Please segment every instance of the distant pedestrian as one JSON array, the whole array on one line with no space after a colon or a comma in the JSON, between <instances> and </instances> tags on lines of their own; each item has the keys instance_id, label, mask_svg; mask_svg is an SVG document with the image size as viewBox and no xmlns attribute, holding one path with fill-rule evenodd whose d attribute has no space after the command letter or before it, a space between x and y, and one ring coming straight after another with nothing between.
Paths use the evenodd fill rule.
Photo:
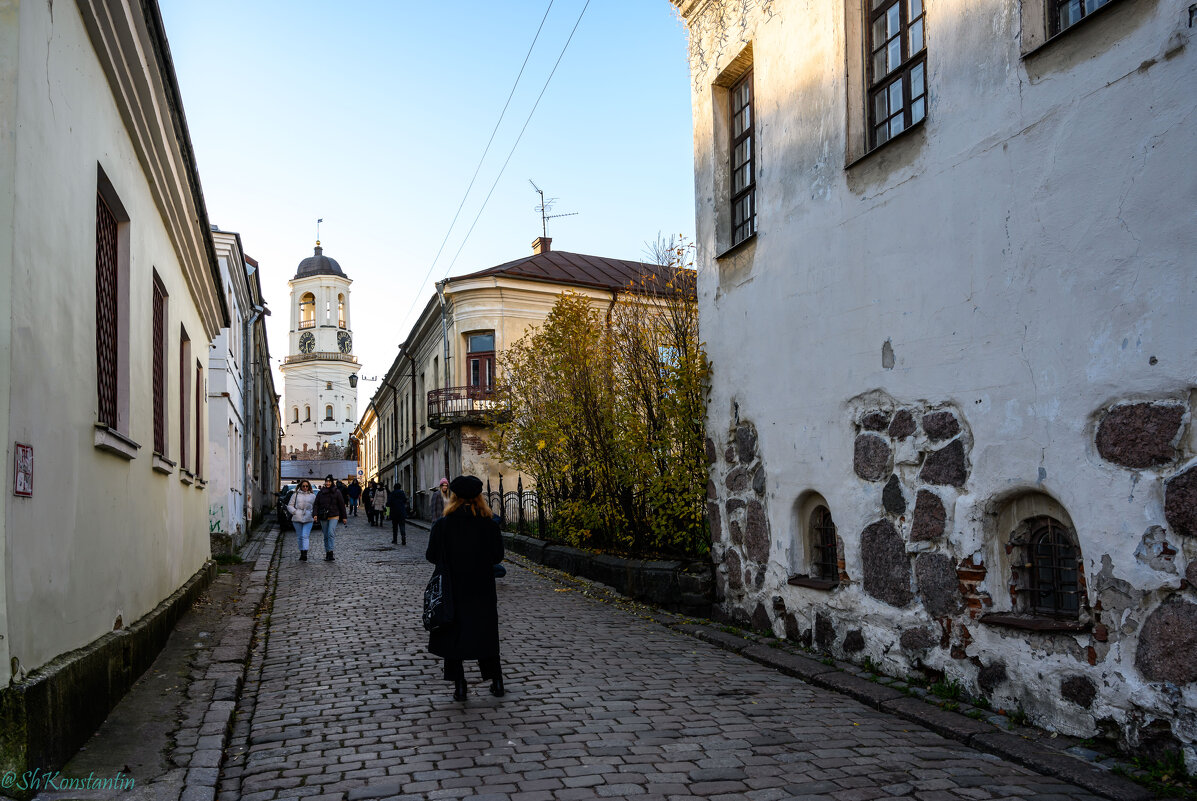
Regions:
<instances>
[{"instance_id":1,"label":"distant pedestrian","mask_svg":"<svg viewBox=\"0 0 1197 801\"><path fill-rule=\"evenodd\" d=\"M348 505L348 511L351 516L357 516L357 511L360 497L362 493L362 487L355 477L348 487L347 492L349 500Z\"/></svg>"},{"instance_id":2,"label":"distant pedestrian","mask_svg":"<svg viewBox=\"0 0 1197 801\"><path fill-rule=\"evenodd\" d=\"M384 518L388 500L388 494L385 483L380 482L376 488L372 503L375 513L376 524L381 525Z\"/></svg>"},{"instance_id":3,"label":"distant pedestrian","mask_svg":"<svg viewBox=\"0 0 1197 801\"><path fill-rule=\"evenodd\" d=\"M438 487L433 490L431 499L430 514L430 520L435 521L444 515L447 502L448 502L450 493L450 481L446 478L442 478L439 483Z\"/></svg>"},{"instance_id":4,"label":"distant pedestrian","mask_svg":"<svg viewBox=\"0 0 1197 801\"><path fill-rule=\"evenodd\" d=\"M429 650L444 659L444 679L454 683L453 699L464 701L468 692L463 663L465 659L478 660L482 678L491 680L490 693L497 698L505 695L500 662L497 598L493 566L502 561L504 554L501 534L482 495L482 481L472 476L460 476L450 484L451 494L444 515L433 524L425 558L448 576L453 599L453 622L430 633Z\"/></svg>"},{"instance_id":5,"label":"distant pedestrian","mask_svg":"<svg viewBox=\"0 0 1197 801\"><path fill-rule=\"evenodd\" d=\"M335 561L335 534L338 523L346 517L346 508L343 495L335 486L332 475L327 475L323 487L317 495L315 502L315 513L321 524L324 537L326 553L326 561Z\"/></svg>"},{"instance_id":6,"label":"distant pedestrian","mask_svg":"<svg viewBox=\"0 0 1197 801\"><path fill-rule=\"evenodd\" d=\"M397 543L397 536L402 535L402 545L406 545L406 533L405 522L407 514L407 496L398 484L388 495L387 503L392 527L392 543Z\"/></svg>"},{"instance_id":7,"label":"distant pedestrian","mask_svg":"<svg viewBox=\"0 0 1197 801\"><path fill-rule=\"evenodd\" d=\"M296 532L300 561L308 561L309 536L314 523L314 515L316 494L312 490L310 482L305 479L300 481L297 489L290 497L287 508Z\"/></svg>"},{"instance_id":8,"label":"distant pedestrian","mask_svg":"<svg viewBox=\"0 0 1197 801\"><path fill-rule=\"evenodd\" d=\"M376 525L376 514L373 507L373 500L376 490L376 482L371 480L363 492L361 501L366 510L369 525L372 526Z\"/></svg>"}]
</instances>

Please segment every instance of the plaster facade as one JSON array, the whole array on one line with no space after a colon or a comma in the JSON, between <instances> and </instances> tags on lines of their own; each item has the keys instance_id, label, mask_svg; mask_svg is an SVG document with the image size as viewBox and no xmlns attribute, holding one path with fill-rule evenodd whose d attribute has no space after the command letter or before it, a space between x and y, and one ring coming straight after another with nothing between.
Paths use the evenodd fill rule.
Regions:
<instances>
[{"instance_id":1,"label":"plaster facade","mask_svg":"<svg viewBox=\"0 0 1197 801\"><path fill-rule=\"evenodd\" d=\"M1197 450L1192 419L1197 380L1194 326L1197 191L1193 32L1185 8L1149 0L1117 0L1049 40L1043 2L925 0L926 119L871 152L865 134L865 15L860 2L809 4L793 0L675 1L689 30L693 101L699 305L713 376L708 418L712 526L725 615L859 661L866 656L890 674L947 677L1003 709L1023 709L1037 724L1074 735L1118 737L1129 748L1181 747L1191 770L1197 769L1197 527ZM1037 628L1026 607L1020 526L1046 516L1056 519L1079 554L1077 608L1066 625ZM732 246L728 85L750 71L754 98L756 234ZM819 586L811 520L812 498L831 511L837 540Z\"/></svg>"},{"instance_id":2,"label":"plaster facade","mask_svg":"<svg viewBox=\"0 0 1197 801\"><path fill-rule=\"evenodd\" d=\"M156 5L114 2L102 9L84 1L77 3L0 3L0 385L0 431L4 444L4 490L0 495L0 675L6 686L0 748L6 769L29 755L20 716L22 689L43 680L66 706L61 717L36 723L61 745L86 738L68 706L79 686L60 682L63 670L85 648L120 637L201 572L209 559L207 470L201 459L182 464L182 450L204 440L207 393L201 389L209 344L228 319L190 143ZM116 335L110 342L100 338L97 309L99 197L114 217ZM154 282L164 293L165 437L160 449L154 440ZM33 447L32 496L14 496L14 453L17 443ZM100 417L99 359L116 365L115 417ZM75 676L121 692L120 670L97 668L103 676ZM181 372L201 382L199 391L182 392ZM190 357L181 359L184 330L190 340ZM93 707L116 699L87 699Z\"/></svg>"}]
</instances>

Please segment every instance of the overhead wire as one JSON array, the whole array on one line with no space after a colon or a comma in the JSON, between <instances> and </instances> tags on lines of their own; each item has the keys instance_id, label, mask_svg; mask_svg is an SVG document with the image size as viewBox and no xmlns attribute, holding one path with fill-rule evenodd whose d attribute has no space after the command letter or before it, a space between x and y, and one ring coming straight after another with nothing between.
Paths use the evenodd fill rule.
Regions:
<instances>
[{"instance_id":1,"label":"overhead wire","mask_svg":"<svg viewBox=\"0 0 1197 801\"><path fill-rule=\"evenodd\" d=\"M403 320L409 315L422 295L422 289L433 272L469 195L492 144L524 72L532 52L555 0L550 0L518 73L502 110L497 120L460 203L434 258L414 295L412 306L405 313Z\"/></svg>"}]
</instances>

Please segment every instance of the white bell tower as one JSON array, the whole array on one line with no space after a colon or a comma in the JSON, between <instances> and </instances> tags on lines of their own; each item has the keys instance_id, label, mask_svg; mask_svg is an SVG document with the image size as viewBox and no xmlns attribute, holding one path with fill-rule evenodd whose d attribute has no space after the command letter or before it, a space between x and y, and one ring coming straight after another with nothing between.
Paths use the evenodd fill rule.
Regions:
<instances>
[{"instance_id":1,"label":"white bell tower","mask_svg":"<svg viewBox=\"0 0 1197 801\"><path fill-rule=\"evenodd\" d=\"M350 310L350 281L336 261L324 256L318 240L313 255L302 260L289 284L291 289L291 310L288 353L281 367L284 379L284 430L282 459L288 459L293 454L322 453L325 446L346 447L357 421L357 391L349 379L360 368L354 355Z\"/></svg>"}]
</instances>

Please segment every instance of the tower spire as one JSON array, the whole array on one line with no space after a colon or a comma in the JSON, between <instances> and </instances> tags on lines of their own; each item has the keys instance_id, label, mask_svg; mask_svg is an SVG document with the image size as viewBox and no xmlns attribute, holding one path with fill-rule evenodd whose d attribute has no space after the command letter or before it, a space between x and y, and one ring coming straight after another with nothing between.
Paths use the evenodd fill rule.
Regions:
<instances>
[{"instance_id":1,"label":"tower spire","mask_svg":"<svg viewBox=\"0 0 1197 801\"><path fill-rule=\"evenodd\" d=\"M320 225L323 221L323 218L318 218L316 222L316 246L320 248L320 236L319 229Z\"/></svg>"}]
</instances>

